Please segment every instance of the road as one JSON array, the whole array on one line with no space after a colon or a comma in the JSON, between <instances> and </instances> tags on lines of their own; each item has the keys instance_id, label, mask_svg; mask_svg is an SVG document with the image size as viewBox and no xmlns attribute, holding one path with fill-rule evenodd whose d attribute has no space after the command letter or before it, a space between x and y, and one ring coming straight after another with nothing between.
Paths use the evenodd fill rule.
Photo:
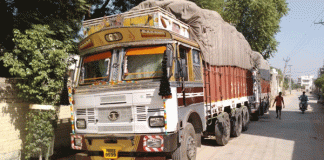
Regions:
<instances>
[{"instance_id":1,"label":"road","mask_svg":"<svg viewBox=\"0 0 324 160\"><path fill-rule=\"evenodd\" d=\"M291 95L284 96L284 100L286 105L282 112L282 120L276 119L275 107L271 108L264 116L260 117L259 121L252 121L249 125L248 131L242 133L240 137L232 138L226 146L217 146L215 140L209 139L204 139L202 143L202 147L198 149L197 160L229 160L227 159L236 160L314 160L324 159L324 106L317 103L317 99L313 96L308 94L310 100L308 109L303 115L298 108L298 96L302 93L300 92L293 91Z\"/></svg>"}]
</instances>

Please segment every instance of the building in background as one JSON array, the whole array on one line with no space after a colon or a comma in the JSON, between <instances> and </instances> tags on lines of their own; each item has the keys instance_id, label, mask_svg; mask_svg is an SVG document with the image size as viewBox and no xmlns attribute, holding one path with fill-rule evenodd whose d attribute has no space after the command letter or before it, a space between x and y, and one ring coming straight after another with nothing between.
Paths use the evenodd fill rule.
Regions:
<instances>
[{"instance_id":1,"label":"building in background","mask_svg":"<svg viewBox=\"0 0 324 160\"><path fill-rule=\"evenodd\" d=\"M302 86L305 86L305 91L308 92L313 90L314 88L315 90L314 81L314 76L312 75L310 76L302 76L298 78L298 84Z\"/></svg>"}]
</instances>

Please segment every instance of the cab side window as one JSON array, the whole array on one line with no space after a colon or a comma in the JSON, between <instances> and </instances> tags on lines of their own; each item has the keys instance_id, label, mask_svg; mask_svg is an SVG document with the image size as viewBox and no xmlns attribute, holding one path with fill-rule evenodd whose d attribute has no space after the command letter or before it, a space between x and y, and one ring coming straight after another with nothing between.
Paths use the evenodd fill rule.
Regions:
<instances>
[{"instance_id":1,"label":"cab side window","mask_svg":"<svg viewBox=\"0 0 324 160\"><path fill-rule=\"evenodd\" d=\"M202 79L201 71L201 67L200 60L199 51L195 50L192 50L192 56L193 66L194 80L197 81L201 81Z\"/></svg>"},{"instance_id":2,"label":"cab side window","mask_svg":"<svg viewBox=\"0 0 324 160\"><path fill-rule=\"evenodd\" d=\"M188 73L187 58L187 50L183 48L179 48L179 52L180 60L179 58L181 70L180 76L184 78L184 81L188 81Z\"/></svg>"}]
</instances>

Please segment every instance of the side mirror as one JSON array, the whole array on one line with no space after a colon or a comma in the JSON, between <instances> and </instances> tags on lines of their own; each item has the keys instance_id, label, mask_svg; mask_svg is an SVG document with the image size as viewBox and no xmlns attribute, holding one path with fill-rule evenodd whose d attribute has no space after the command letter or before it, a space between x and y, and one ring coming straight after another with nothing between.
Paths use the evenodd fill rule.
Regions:
<instances>
[{"instance_id":1,"label":"side mirror","mask_svg":"<svg viewBox=\"0 0 324 160\"><path fill-rule=\"evenodd\" d=\"M171 68L173 64L173 60L172 51L169 49L168 48L165 52L167 58L167 62L166 65L167 63L167 68Z\"/></svg>"},{"instance_id":2,"label":"side mirror","mask_svg":"<svg viewBox=\"0 0 324 160\"><path fill-rule=\"evenodd\" d=\"M175 79L179 79L181 75L181 67L180 63L178 59L176 59L176 61L175 65L176 63L175 68L175 75L174 73Z\"/></svg>"}]
</instances>

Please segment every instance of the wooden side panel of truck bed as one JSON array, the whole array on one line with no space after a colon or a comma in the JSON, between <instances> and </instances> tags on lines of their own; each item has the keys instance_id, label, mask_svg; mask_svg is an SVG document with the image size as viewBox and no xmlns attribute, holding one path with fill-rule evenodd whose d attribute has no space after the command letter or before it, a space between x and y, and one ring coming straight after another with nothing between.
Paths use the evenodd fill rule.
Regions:
<instances>
[{"instance_id":1,"label":"wooden side panel of truck bed","mask_svg":"<svg viewBox=\"0 0 324 160\"><path fill-rule=\"evenodd\" d=\"M210 66L210 71L204 69L204 81L207 83L203 83L208 87L205 87L205 91L208 97L210 95L211 102L215 102L220 101L236 98L246 97L247 96L251 96L253 93L252 88L253 90L252 74L249 70L237 67L229 66ZM209 102L208 98L207 99Z\"/></svg>"}]
</instances>

